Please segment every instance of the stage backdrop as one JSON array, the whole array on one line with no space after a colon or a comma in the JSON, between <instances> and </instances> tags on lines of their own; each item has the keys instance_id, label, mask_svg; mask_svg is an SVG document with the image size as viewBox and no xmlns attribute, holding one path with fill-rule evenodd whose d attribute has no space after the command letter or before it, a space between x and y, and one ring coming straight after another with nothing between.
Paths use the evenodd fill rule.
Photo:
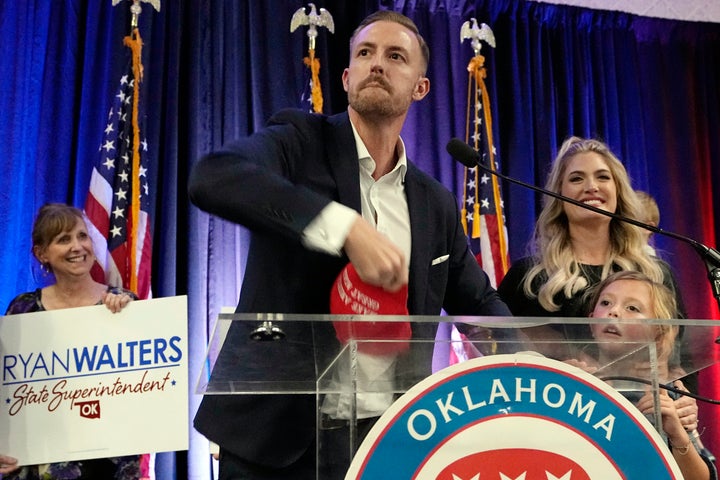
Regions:
<instances>
[{"instance_id":1,"label":"stage backdrop","mask_svg":"<svg viewBox=\"0 0 720 480\"><path fill-rule=\"evenodd\" d=\"M720 179L720 24L651 19L628 14L513 0L454 0L414 1L365 0L356 2L319 1L335 18L335 34L322 30L316 44L327 114L347 108L339 77L348 60L348 41L352 30L365 15L379 8L398 9L415 20L432 48L430 69L431 95L411 109L404 135L411 160L460 194L463 170L444 151L450 137L464 137L467 67L472 50L460 41L460 25L472 16L492 27L498 48L484 48L495 127L495 141L505 174L540 185L561 141L571 134L605 139L627 166L636 187L655 195L661 209L661 226L715 247L720 191L713 187ZM305 32L289 32L291 14L304 4L298 1L167 0L158 13L145 2L139 24L144 41L142 99L147 116L145 134L153 156L147 177L152 194L153 244L153 296L189 294L191 378L198 374L207 335L220 307L235 304L243 270L248 237L242 229L207 215L188 205L185 186L189 167L205 152L258 128L279 108L297 106L304 87ZM0 197L0 222L5 247L0 254L0 306L3 310L14 295L45 283L30 254L30 229L37 208L48 200L84 205L93 161L97 158L109 109L124 63L123 37L129 33L129 3L112 8L111 0L29 0L0 2L1 45L0 150L4 179ZM675 269L691 317L715 318L718 309L708 287L704 264L690 247L672 239L656 238L660 253ZM530 191L503 184L511 260L523 256L541 200ZM210 478L210 464L205 441L194 434L189 453L159 455L157 478ZM702 407L700 428L717 426L717 412ZM719 398L718 387L709 375L701 378L702 393ZM716 430L704 436L717 453L720 449ZM192 411L199 399L189 391Z\"/></svg>"}]
</instances>

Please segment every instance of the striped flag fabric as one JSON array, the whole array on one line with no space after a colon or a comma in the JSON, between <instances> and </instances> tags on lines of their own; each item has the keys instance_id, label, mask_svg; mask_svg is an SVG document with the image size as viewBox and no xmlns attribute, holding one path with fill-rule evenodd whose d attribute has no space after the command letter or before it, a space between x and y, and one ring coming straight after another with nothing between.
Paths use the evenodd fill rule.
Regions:
<instances>
[{"instance_id":1,"label":"striped flag fabric","mask_svg":"<svg viewBox=\"0 0 720 480\"><path fill-rule=\"evenodd\" d=\"M140 49L141 41L137 29L124 41L129 48L127 65L120 79L116 94L109 112L98 156L92 170L90 183L85 205L85 211L96 254L96 264L93 269L93 275L96 280L114 286L121 286L134 292L142 299L151 298L151 277L152 243L151 224L149 213L151 192L148 177L148 144L142 136L140 124L143 117L140 109L139 86L142 68L140 61Z\"/></svg>"},{"instance_id":2,"label":"striped flag fabric","mask_svg":"<svg viewBox=\"0 0 720 480\"><path fill-rule=\"evenodd\" d=\"M504 209L500 186L497 177L477 168L466 169L465 175L464 198L465 222L471 247L479 264L488 275L494 288L499 284L509 267L507 247L507 229L505 224ZM494 169L498 169L498 161L495 149L490 143L484 128L478 128L471 137L472 143L480 153L482 163L487 166L494 165ZM485 107L479 93L476 102L474 123L482 127L486 122L484 113Z\"/></svg>"}]
</instances>

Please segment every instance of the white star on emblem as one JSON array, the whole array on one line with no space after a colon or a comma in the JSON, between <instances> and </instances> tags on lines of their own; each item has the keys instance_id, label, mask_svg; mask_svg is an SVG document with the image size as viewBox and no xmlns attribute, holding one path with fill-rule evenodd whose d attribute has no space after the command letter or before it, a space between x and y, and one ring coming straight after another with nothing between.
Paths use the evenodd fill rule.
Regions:
<instances>
[{"instance_id":1,"label":"white star on emblem","mask_svg":"<svg viewBox=\"0 0 720 480\"><path fill-rule=\"evenodd\" d=\"M141 166L140 165L139 172L139 177L143 177L147 175L146 174L147 169Z\"/></svg>"},{"instance_id":2,"label":"white star on emblem","mask_svg":"<svg viewBox=\"0 0 720 480\"><path fill-rule=\"evenodd\" d=\"M123 75L121 78L120 84L121 83L123 85L128 83L128 75Z\"/></svg>"},{"instance_id":3,"label":"white star on emblem","mask_svg":"<svg viewBox=\"0 0 720 480\"><path fill-rule=\"evenodd\" d=\"M486 184L489 180L489 176L487 174L483 174L483 176L481 178L481 182L482 184Z\"/></svg>"},{"instance_id":4,"label":"white star on emblem","mask_svg":"<svg viewBox=\"0 0 720 480\"><path fill-rule=\"evenodd\" d=\"M102 164L109 170L114 168L114 159L108 158L107 158L105 162Z\"/></svg>"},{"instance_id":5,"label":"white star on emblem","mask_svg":"<svg viewBox=\"0 0 720 480\"><path fill-rule=\"evenodd\" d=\"M565 474L561 477L557 477L549 472L546 471L547 480L571 480L571 477L572 469Z\"/></svg>"},{"instance_id":6,"label":"white star on emblem","mask_svg":"<svg viewBox=\"0 0 720 480\"><path fill-rule=\"evenodd\" d=\"M105 130L106 135L107 134L111 133L114 129L113 130L113 125L110 123L109 122Z\"/></svg>"},{"instance_id":7,"label":"white star on emblem","mask_svg":"<svg viewBox=\"0 0 720 480\"><path fill-rule=\"evenodd\" d=\"M120 189L114 194L118 197L118 200L122 199L126 199L126 193L128 193L124 190Z\"/></svg>"},{"instance_id":8,"label":"white star on emblem","mask_svg":"<svg viewBox=\"0 0 720 480\"><path fill-rule=\"evenodd\" d=\"M101 147L103 148L107 151L109 151L115 149L113 142L109 141L106 141L104 145Z\"/></svg>"},{"instance_id":9,"label":"white star on emblem","mask_svg":"<svg viewBox=\"0 0 720 480\"><path fill-rule=\"evenodd\" d=\"M124 217L124 214L121 208L118 206L113 212L114 217L117 218Z\"/></svg>"},{"instance_id":10,"label":"white star on emblem","mask_svg":"<svg viewBox=\"0 0 720 480\"><path fill-rule=\"evenodd\" d=\"M474 189L475 187L475 183L474 179L471 179L468 183L468 188L470 189Z\"/></svg>"},{"instance_id":11,"label":"white star on emblem","mask_svg":"<svg viewBox=\"0 0 720 480\"><path fill-rule=\"evenodd\" d=\"M487 198L483 198L485 199L482 199L481 204L482 208L489 209L489 202Z\"/></svg>"},{"instance_id":12,"label":"white star on emblem","mask_svg":"<svg viewBox=\"0 0 720 480\"><path fill-rule=\"evenodd\" d=\"M474 198L469 196L468 198L467 196L466 202L469 208L470 207L474 204Z\"/></svg>"},{"instance_id":13,"label":"white star on emblem","mask_svg":"<svg viewBox=\"0 0 720 480\"><path fill-rule=\"evenodd\" d=\"M113 237L115 237L121 235L121 227L117 226L116 226L112 228L111 233Z\"/></svg>"},{"instance_id":14,"label":"white star on emblem","mask_svg":"<svg viewBox=\"0 0 720 480\"><path fill-rule=\"evenodd\" d=\"M521 475L514 479L507 476L502 473L500 473L500 479L503 480L525 480L526 474L526 472L523 472Z\"/></svg>"},{"instance_id":15,"label":"white star on emblem","mask_svg":"<svg viewBox=\"0 0 720 480\"><path fill-rule=\"evenodd\" d=\"M118 97L120 99L121 103L125 101L126 96L125 95L121 90L116 97Z\"/></svg>"},{"instance_id":16,"label":"white star on emblem","mask_svg":"<svg viewBox=\"0 0 720 480\"><path fill-rule=\"evenodd\" d=\"M128 173L125 171L124 171L119 174L118 175L122 182L128 182Z\"/></svg>"}]
</instances>

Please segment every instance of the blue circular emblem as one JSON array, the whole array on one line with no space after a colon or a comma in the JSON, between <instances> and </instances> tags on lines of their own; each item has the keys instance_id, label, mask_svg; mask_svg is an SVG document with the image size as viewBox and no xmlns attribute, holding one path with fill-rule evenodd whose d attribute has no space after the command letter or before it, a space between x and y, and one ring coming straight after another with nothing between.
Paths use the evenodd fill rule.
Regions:
<instances>
[{"instance_id":1,"label":"blue circular emblem","mask_svg":"<svg viewBox=\"0 0 720 480\"><path fill-rule=\"evenodd\" d=\"M420 382L398 399L382 416L358 449L345 479L385 479L390 471L393 479L471 480L497 478L513 480L654 479L681 479L682 475L666 444L650 422L623 396L604 382L579 369L561 362L530 354L516 354L482 357L446 368Z\"/></svg>"}]
</instances>

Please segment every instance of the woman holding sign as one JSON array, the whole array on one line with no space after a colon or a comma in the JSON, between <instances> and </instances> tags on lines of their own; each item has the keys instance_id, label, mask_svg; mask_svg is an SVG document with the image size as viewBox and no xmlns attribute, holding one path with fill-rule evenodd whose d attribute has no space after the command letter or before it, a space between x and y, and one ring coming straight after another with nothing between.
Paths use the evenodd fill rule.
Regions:
<instances>
[{"instance_id":1,"label":"woman holding sign","mask_svg":"<svg viewBox=\"0 0 720 480\"><path fill-rule=\"evenodd\" d=\"M21 294L12 300L6 311L7 315L105 304L113 313L119 312L131 301L137 298L133 292L120 288L108 286L95 281L90 274L95 258L92 241L82 211L74 207L63 204L51 203L40 208L34 224L32 234L32 253L40 263L42 269L54 278L55 282L45 287ZM60 479L102 478L127 480L140 478L140 455L130 456L17 467L17 459L0 454L0 473L4 474L4 479L41 479L45 480Z\"/></svg>"}]
</instances>

